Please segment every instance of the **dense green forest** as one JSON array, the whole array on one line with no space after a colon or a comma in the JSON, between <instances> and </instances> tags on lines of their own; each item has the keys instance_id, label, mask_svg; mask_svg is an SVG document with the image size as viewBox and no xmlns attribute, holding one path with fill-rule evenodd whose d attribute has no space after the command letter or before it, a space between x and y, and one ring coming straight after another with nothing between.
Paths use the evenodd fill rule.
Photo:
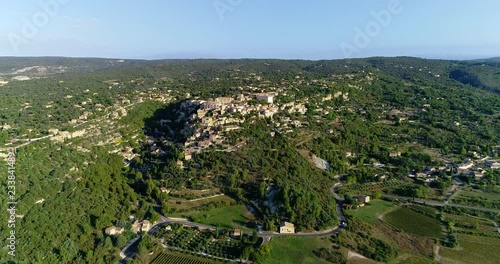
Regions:
<instances>
[{"instance_id":1,"label":"dense green forest","mask_svg":"<svg viewBox=\"0 0 500 264\"><path fill-rule=\"evenodd\" d=\"M109 155L105 149L94 148L91 154L80 153L71 148L46 142L39 142L18 150L16 169L17 178L16 193L18 200L17 213L23 217L18 219L16 228L17 248L16 260L24 260L16 263L79 263L87 261L89 263L111 263L116 260L116 245L104 238L102 230L118 220L126 220L137 202L137 196L128 185L122 174L123 161L120 157ZM1 198L2 204L6 203L6 182L2 182ZM2 228L2 237L7 237L8 229ZM2 222L6 223L7 214L1 214ZM8 259L5 251L2 251L1 259ZM82 159L89 165L81 164Z\"/></svg>"}]
</instances>

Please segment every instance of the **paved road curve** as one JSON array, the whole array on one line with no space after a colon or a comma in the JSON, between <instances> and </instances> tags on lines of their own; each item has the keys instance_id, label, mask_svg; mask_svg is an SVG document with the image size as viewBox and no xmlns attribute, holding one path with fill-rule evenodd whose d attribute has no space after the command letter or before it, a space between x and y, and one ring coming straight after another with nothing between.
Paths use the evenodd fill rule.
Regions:
<instances>
[{"instance_id":1,"label":"paved road curve","mask_svg":"<svg viewBox=\"0 0 500 264\"><path fill-rule=\"evenodd\" d=\"M310 232L300 232L292 234L281 234L277 232L262 232L257 235L263 239L264 243L270 242L271 238L278 237L290 237L292 236L307 237L324 236L339 233L344 229L344 225L340 225L326 230ZM180 218L171 218L161 215L160 219L151 229L148 233L150 235L154 234L163 226L167 224L173 223L177 223L182 224L185 226L194 227L201 229L206 229L215 230L216 227L208 225L197 223L192 222L186 219ZM342 207L344 202L344 199L337 195L334 191L341 184L336 184L331 190L337 200L336 211L338 215L341 222L346 221L346 219L342 211ZM132 243L129 242L125 248L121 251L121 255L122 259L119 263L125 263L127 259L133 257L135 253L135 249L132 249L131 252L126 252L129 248ZM249 231L244 233L248 235L253 235Z\"/></svg>"}]
</instances>

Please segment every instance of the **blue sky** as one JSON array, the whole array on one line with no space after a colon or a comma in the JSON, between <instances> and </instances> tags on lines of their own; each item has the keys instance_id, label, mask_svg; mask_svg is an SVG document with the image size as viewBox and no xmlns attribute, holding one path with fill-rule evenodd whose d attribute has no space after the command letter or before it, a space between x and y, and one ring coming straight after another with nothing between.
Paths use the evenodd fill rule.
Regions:
<instances>
[{"instance_id":1,"label":"blue sky","mask_svg":"<svg viewBox=\"0 0 500 264\"><path fill-rule=\"evenodd\" d=\"M463 0L414 0L376 0L372 1L350 0L148 0L141 1L121 0L30 0L22 1L0 0L0 56L59 56L137 58L238 58L329 59L349 57L390 56L406 55L433 58L454 58L461 59L500 56L500 0L467 1ZM373 12L381 14L390 14L390 20L385 16L381 23L373 16ZM57 8L45 8L39 3L57 3ZM398 3L397 8L388 8Z\"/></svg>"}]
</instances>

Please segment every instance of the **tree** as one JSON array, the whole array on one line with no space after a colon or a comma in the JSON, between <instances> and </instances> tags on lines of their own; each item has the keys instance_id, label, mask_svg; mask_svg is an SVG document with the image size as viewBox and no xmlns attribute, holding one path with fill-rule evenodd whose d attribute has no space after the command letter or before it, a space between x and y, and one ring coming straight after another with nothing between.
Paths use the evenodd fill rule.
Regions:
<instances>
[{"instance_id":1,"label":"tree","mask_svg":"<svg viewBox=\"0 0 500 264\"><path fill-rule=\"evenodd\" d=\"M460 154L463 155L467 154L467 151L465 147L462 147L460 150Z\"/></svg>"},{"instance_id":2,"label":"tree","mask_svg":"<svg viewBox=\"0 0 500 264\"><path fill-rule=\"evenodd\" d=\"M7 142L9 138L9 136L7 131L0 131L0 144L3 144Z\"/></svg>"},{"instance_id":3,"label":"tree","mask_svg":"<svg viewBox=\"0 0 500 264\"><path fill-rule=\"evenodd\" d=\"M231 188L235 188L236 186L236 184L237 182L235 173L230 173L229 176L229 187Z\"/></svg>"},{"instance_id":4,"label":"tree","mask_svg":"<svg viewBox=\"0 0 500 264\"><path fill-rule=\"evenodd\" d=\"M259 250L254 254L252 254L253 261L257 263L259 263L265 259L270 253L271 252L271 248L270 244L262 244L259 248Z\"/></svg>"},{"instance_id":5,"label":"tree","mask_svg":"<svg viewBox=\"0 0 500 264\"><path fill-rule=\"evenodd\" d=\"M111 237L107 236L105 239L104 246L106 249L109 249L113 247L113 243L112 242Z\"/></svg>"},{"instance_id":6,"label":"tree","mask_svg":"<svg viewBox=\"0 0 500 264\"><path fill-rule=\"evenodd\" d=\"M156 222L160 220L160 215L155 211L154 210L151 214L151 219L150 217L151 222L155 223Z\"/></svg>"},{"instance_id":7,"label":"tree","mask_svg":"<svg viewBox=\"0 0 500 264\"><path fill-rule=\"evenodd\" d=\"M123 248L127 243L128 241L126 236L122 234L117 237L115 242L115 246L119 248Z\"/></svg>"},{"instance_id":8,"label":"tree","mask_svg":"<svg viewBox=\"0 0 500 264\"><path fill-rule=\"evenodd\" d=\"M271 219L267 219L265 223L264 228L269 231L276 231L276 227L274 221Z\"/></svg>"},{"instance_id":9,"label":"tree","mask_svg":"<svg viewBox=\"0 0 500 264\"><path fill-rule=\"evenodd\" d=\"M263 181L262 180L259 186L259 194L261 199L265 199L266 198L267 184Z\"/></svg>"},{"instance_id":10,"label":"tree","mask_svg":"<svg viewBox=\"0 0 500 264\"><path fill-rule=\"evenodd\" d=\"M257 231L255 230L253 230L252 235L251 241L252 243L256 243L258 239Z\"/></svg>"},{"instance_id":11,"label":"tree","mask_svg":"<svg viewBox=\"0 0 500 264\"><path fill-rule=\"evenodd\" d=\"M135 176L136 181L141 181L143 180L143 176L142 171L141 173L140 171L136 173Z\"/></svg>"},{"instance_id":12,"label":"tree","mask_svg":"<svg viewBox=\"0 0 500 264\"><path fill-rule=\"evenodd\" d=\"M148 196L152 196L151 195L153 192L156 186L155 185L154 181L150 179L151 180L147 180L146 183L147 187L146 192Z\"/></svg>"},{"instance_id":13,"label":"tree","mask_svg":"<svg viewBox=\"0 0 500 264\"><path fill-rule=\"evenodd\" d=\"M349 204L355 207L359 204L358 203L357 199L354 199L351 195L347 195L347 193L344 198L345 199L345 203L348 204Z\"/></svg>"},{"instance_id":14,"label":"tree","mask_svg":"<svg viewBox=\"0 0 500 264\"><path fill-rule=\"evenodd\" d=\"M241 258L247 260L245 259L249 259L250 255L254 252L254 250L252 246L246 246L242 252Z\"/></svg>"},{"instance_id":15,"label":"tree","mask_svg":"<svg viewBox=\"0 0 500 264\"><path fill-rule=\"evenodd\" d=\"M354 175L349 175L351 176L347 176L347 183L349 184L353 184L357 183L357 177Z\"/></svg>"},{"instance_id":16,"label":"tree","mask_svg":"<svg viewBox=\"0 0 500 264\"><path fill-rule=\"evenodd\" d=\"M71 262L72 259L76 256L78 251L74 244L73 240L68 237L67 237L63 243L60 253L62 257L64 262Z\"/></svg>"},{"instance_id":17,"label":"tree","mask_svg":"<svg viewBox=\"0 0 500 264\"><path fill-rule=\"evenodd\" d=\"M414 190L413 197L424 198L427 196L429 189L427 187L420 185L419 185L414 188Z\"/></svg>"},{"instance_id":18,"label":"tree","mask_svg":"<svg viewBox=\"0 0 500 264\"><path fill-rule=\"evenodd\" d=\"M89 250L86 254L86 259L88 263L91 263L94 256L94 252L93 250Z\"/></svg>"}]
</instances>

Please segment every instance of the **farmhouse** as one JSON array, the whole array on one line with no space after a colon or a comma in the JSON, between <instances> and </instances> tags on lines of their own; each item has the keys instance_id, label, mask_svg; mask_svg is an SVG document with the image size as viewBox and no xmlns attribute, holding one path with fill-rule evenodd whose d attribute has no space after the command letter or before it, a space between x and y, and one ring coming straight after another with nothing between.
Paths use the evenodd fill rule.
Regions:
<instances>
[{"instance_id":1,"label":"farmhouse","mask_svg":"<svg viewBox=\"0 0 500 264\"><path fill-rule=\"evenodd\" d=\"M352 197L357 200L359 206L364 206L365 204L370 202L370 196L364 195L360 195L358 196Z\"/></svg>"},{"instance_id":2,"label":"farmhouse","mask_svg":"<svg viewBox=\"0 0 500 264\"><path fill-rule=\"evenodd\" d=\"M282 222L280 225L280 234L291 234L295 233L295 228L294 224L287 222Z\"/></svg>"},{"instance_id":3,"label":"farmhouse","mask_svg":"<svg viewBox=\"0 0 500 264\"><path fill-rule=\"evenodd\" d=\"M384 173L380 173L376 175L377 178L382 181L387 179L387 175L383 174Z\"/></svg>"},{"instance_id":4,"label":"farmhouse","mask_svg":"<svg viewBox=\"0 0 500 264\"><path fill-rule=\"evenodd\" d=\"M140 226L141 228L140 222L136 220L132 225L131 227L131 231L135 234L137 234L140 230Z\"/></svg>"},{"instance_id":5,"label":"farmhouse","mask_svg":"<svg viewBox=\"0 0 500 264\"><path fill-rule=\"evenodd\" d=\"M403 154L400 152L392 152L388 155L391 157L399 157Z\"/></svg>"},{"instance_id":6,"label":"farmhouse","mask_svg":"<svg viewBox=\"0 0 500 264\"><path fill-rule=\"evenodd\" d=\"M108 235L119 235L123 233L124 231L124 229L122 228L120 228L113 226L110 227L105 229L105 234Z\"/></svg>"},{"instance_id":7,"label":"farmhouse","mask_svg":"<svg viewBox=\"0 0 500 264\"><path fill-rule=\"evenodd\" d=\"M486 164L488 166L492 169L499 169L500 167L500 162L496 161L487 161Z\"/></svg>"},{"instance_id":8,"label":"farmhouse","mask_svg":"<svg viewBox=\"0 0 500 264\"><path fill-rule=\"evenodd\" d=\"M458 169L461 170L467 170L473 167L474 166L474 162L470 159L468 158L469 159L465 159L463 163L460 165L459 165Z\"/></svg>"},{"instance_id":9,"label":"farmhouse","mask_svg":"<svg viewBox=\"0 0 500 264\"><path fill-rule=\"evenodd\" d=\"M143 232L147 232L151 229L151 225L150 221L146 220L145 219L142 223L141 230Z\"/></svg>"},{"instance_id":10,"label":"farmhouse","mask_svg":"<svg viewBox=\"0 0 500 264\"><path fill-rule=\"evenodd\" d=\"M240 237L241 235L241 230L237 228L236 227L233 231L233 237Z\"/></svg>"},{"instance_id":11,"label":"farmhouse","mask_svg":"<svg viewBox=\"0 0 500 264\"><path fill-rule=\"evenodd\" d=\"M184 157L186 161L192 160L192 154L189 150L185 150L184 153Z\"/></svg>"}]
</instances>

